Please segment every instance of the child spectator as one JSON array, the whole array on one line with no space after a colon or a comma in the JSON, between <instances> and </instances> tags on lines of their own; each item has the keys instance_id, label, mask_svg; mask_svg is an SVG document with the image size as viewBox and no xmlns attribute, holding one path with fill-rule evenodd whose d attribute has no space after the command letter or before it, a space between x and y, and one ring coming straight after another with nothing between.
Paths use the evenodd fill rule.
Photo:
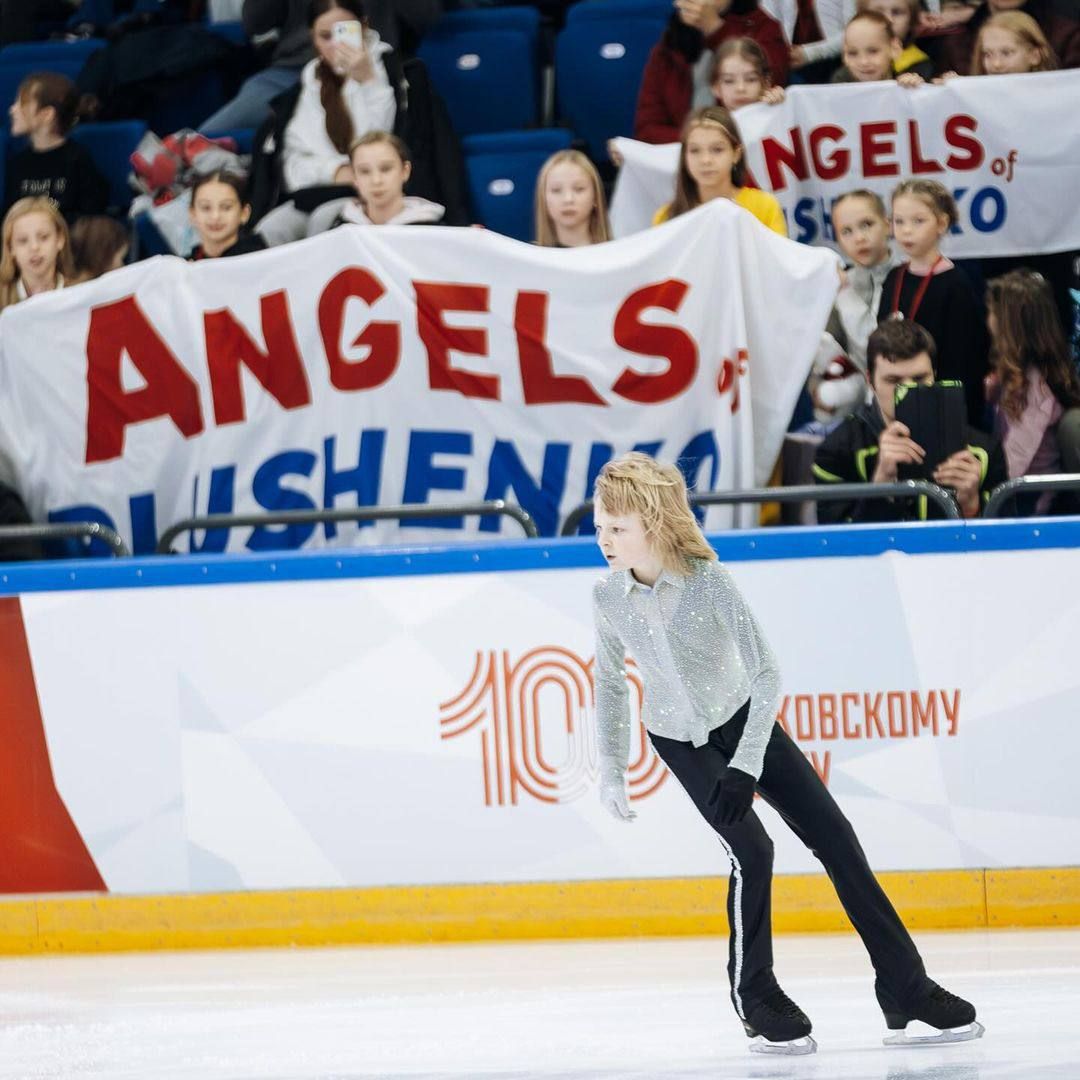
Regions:
<instances>
[{"instance_id":1,"label":"child spectator","mask_svg":"<svg viewBox=\"0 0 1080 1080\"><path fill-rule=\"evenodd\" d=\"M129 253L130 241L128 230L118 220L105 216L87 216L81 218L72 226L70 234L71 249L75 271L74 283L92 280L123 265Z\"/></svg>"},{"instance_id":2,"label":"child spectator","mask_svg":"<svg viewBox=\"0 0 1080 1080\"><path fill-rule=\"evenodd\" d=\"M350 200L343 206L335 224L394 225L435 224L443 219L446 209L437 203L417 196L405 196L404 188L411 174L410 150L400 138L385 131L368 132L354 143L351 162L358 198Z\"/></svg>"},{"instance_id":3,"label":"child spectator","mask_svg":"<svg viewBox=\"0 0 1080 1080\"><path fill-rule=\"evenodd\" d=\"M1016 12L1028 15L1037 23L1062 68L1080 67L1080 22L1074 14L1070 15L1055 12L1053 2L1047 0L986 0L961 30L944 38L941 69L964 75L971 73L972 58L981 29L990 18L1006 12Z\"/></svg>"},{"instance_id":4,"label":"child spectator","mask_svg":"<svg viewBox=\"0 0 1080 1080\"><path fill-rule=\"evenodd\" d=\"M913 72L928 82L935 73L933 60L914 43L922 10L919 0L857 0L857 11L861 13L869 11L877 12L888 19L892 28L893 36L902 44L902 50L893 63L895 74L899 76L907 72Z\"/></svg>"},{"instance_id":5,"label":"child spectator","mask_svg":"<svg viewBox=\"0 0 1080 1080\"><path fill-rule=\"evenodd\" d=\"M778 23L758 7L757 0L675 0L675 10L661 40L652 50L643 75L634 121L634 138L651 143L671 143L679 140L681 127L691 110L712 104L714 100L711 82L713 60L712 51L729 38L747 37L756 41L768 59L768 67L778 84L786 82L788 67L788 48Z\"/></svg>"},{"instance_id":6,"label":"child spectator","mask_svg":"<svg viewBox=\"0 0 1080 1080\"><path fill-rule=\"evenodd\" d=\"M271 247L326 230L340 211L341 204L323 209L323 205L335 197L334 187L354 183L348 151L358 137L371 130L392 131L396 112L395 90L391 84L383 58L390 50L367 25L360 0L312 0L309 10L309 31L317 54L302 70L299 94L284 129L279 162L284 188L293 198L270 212L260 221L257 229ZM335 38L335 25L359 21L363 30L360 49Z\"/></svg>"},{"instance_id":7,"label":"child spectator","mask_svg":"<svg viewBox=\"0 0 1080 1080\"><path fill-rule=\"evenodd\" d=\"M1056 436L1057 424L1066 409L1080 406L1080 382L1059 322L1051 289L1041 274L1026 270L1012 271L990 282L987 291L987 325L990 333L992 370L986 381L987 397L993 408L995 434L1003 443L1010 478L1034 474L1051 474L1061 472L1061 458ZM1034 512L1045 513L1053 497L1048 492L1037 499Z\"/></svg>"},{"instance_id":8,"label":"child spectator","mask_svg":"<svg viewBox=\"0 0 1080 1080\"><path fill-rule=\"evenodd\" d=\"M956 203L950 192L938 181L918 179L901 182L892 194L892 234L907 260L889 272L884 283L878 319L903 317L924 327L935 341L938 349L937 371L941 378L961 380L964 387L970 425L984 427L984 402L982 385L987 369L987 341L981 330L983 322L976 296L966 275L941 253L940 242L959 218Z\"/></svg>"},{"instance_id":9,"label":"child spectator","mask_svg":"<svg viewBox=\"0 0 1080 1080\"><path fill-rule=\"evenodd\" d=\"M757 42L749 38L735 38L724 41L715 53L710 83L714 97L719 104L730 112L753 103L780 104L785 100L784 90L772 83L767 57Z\"/></svg>"},{"instance_id":10,"label":"child spectator","mask_svg":"<svg viewBox=\"0 0 1080 1080\"><path fill-rule=\"evenodd\" d=\"M835 238L847 263L843 284L836 300L834 323L840 331L839 342L860 371L866 373L866 342L876 326L886 277L901 261L889 244L890 225L884 203L880 197L869 190L857 189L841 195L832 205L832 221Z\"/></svg>"},{"instance_id":11,"label":"child spectator","mask_svg":"<svg viewBox=\"0 0 1080 1080\"><path fill-rule=\"evenodd\" d=\"M62 288L74 277L70 251L67 223L50 198L21 198L7 213L3 222L0 262L0 310L35 295Z\"/></svg>"},{"instance_id":12,"label":"child spectator","mask_svg":"<svg viewBox=\"0 0 1080 1080\"><path fill-rule=\"evenodd\" d=\"M13 136L28 136L30 144L8 163L5 188L5 208L9 208L18 200L29 197L45 197L53 199L69 222L82 214L99 214L105 211L108 200L108 184L96 167L87 150L66 137L78 119L80 96L73 82L64 75L42 72L30 75L22 82L9 112Z\"/></svg>"},{"instance_id":13,"label":"child spectator","mask_svg":"<svg viewBox=\"0 0 1080 1080\"><path fill-rule=\"evenodd\" d=\"M663 223L715 198L727 198L748 211L769 228L783 236L787 236L786 223L779 202L769 193L745 185L746 174L743 143L737 125L728 110L718 106L711 106L693 111L683 127L674 201L661 208L654 217L654 225Z\"/></svg>"},{"instance_id":14,"label":"child spectator","mask_svg":"<svg viewBox=\"0 0 1080 1080\"><path fill-rule=\"evenodd\" d=\"M1056 70L1058 66L1057 58L1037 22L1021 11L1004 11L984 21L977 35L971 63L971 74L976 75L991 75Z\"/></svg>"},{"instance_id":15,"label":"child spectator","mask_svg":"<svg viewBox=\"0 0 1080 1080\"><path fill-rule=\"evenodd\" d=\"M200 240L189 256L189 261L249 254L266 248L266 242L260 235L243 232L251 212L244 179L235 173L219 170L200 178L191 190L190 218Z\"/></svg>"},{"instance_id":16,"label":"child spectator","mask_svg":"<svg viewBox=\"0 0 1080 1080\"><path fill-rule=\"evenodd\" d=\"M576 150L562 150L551 156L544 164L538 176L535 197L535 222L536 244L548 247L579 247L612 240L602 183L597 170L587 156Z\"/></svg>"},{"instance_id":17,"label":"child spectator","mask_svg":"<svg viewBox=\"0 0 1080 1080\"><path fill-rule=\"evenodd\" d=\"M832 76L833 83L872 82L896 79L899 84L908 87L922 85L924 79L916 72L908 71L898 77L894 65L903 52L903 46L894 33L889 19L875 11L867 11L855 15L845 29L843 37L843 65Z\"/></svg>"}]
</instances>

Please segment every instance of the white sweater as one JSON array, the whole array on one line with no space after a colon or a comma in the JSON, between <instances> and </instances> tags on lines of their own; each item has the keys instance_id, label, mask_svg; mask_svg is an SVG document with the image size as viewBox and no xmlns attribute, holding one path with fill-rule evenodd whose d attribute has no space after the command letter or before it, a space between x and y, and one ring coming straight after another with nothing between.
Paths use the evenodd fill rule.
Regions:
<instances>
[{"instance_id":1,"label":"white sweater","mask_svg":"<svg viewBox=\"0 0 1080 1080\"><path fill-rule=\"evenodd\" d=\"M289 193L308 187L333 184L338 167L349 164L349 157L337 150L327 134L325 113L320 100L321 85L316 75L317 59L309 62L302 71L300 95L293 115L286 128L282 156L283 179ZM346 77L342 89L346 107L353 121L354 136L358 137L372 130L392 131L396 112L395 94L382 59L390 49L373 30L367 32L365 43L373 59L375 77L364 84Z\"/></svg>"},{"instance_id":2,"label":"white sweater","mask_svg":"<svg viewBox=\"0 0 1080 1080\"><path fill-rule=\"evenodd\" d=\"M816 0L814 5L823 40L803 45L808 63L840 56L842 51L843 32L846 25L856 12L856 0ZM798 11L797 0L760 0L760 8L780 22L789 43L793 34Z\"/></svg>"}]
</instances>

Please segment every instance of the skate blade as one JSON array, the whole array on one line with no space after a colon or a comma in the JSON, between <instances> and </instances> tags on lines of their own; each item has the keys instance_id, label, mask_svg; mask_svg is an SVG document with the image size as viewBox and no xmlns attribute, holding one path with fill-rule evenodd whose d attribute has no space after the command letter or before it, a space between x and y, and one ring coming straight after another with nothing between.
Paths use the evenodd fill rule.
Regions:
<instances>
[{"instance_id":1,"label":"skate blade","mask_svg":"<svg viewBox=\"0 0 1080 1080\"><path fill-rule=\"evenodd\" d=\"M939 1045L970 1041L981 1038L985 1030L984 1026L976 1020L971 1024L958 1028L941 1030L929 1035L908 1034L907 1030L897 1032L886 1037L883 1041L885 1046L906 1046Z\"/></svg>"},{"instance_id":2,"label":"skate blade","mask_svg":"<svg viewBox=\"0 0 1080 1080\"><path fill-rule=\"evenodd\" d=\"M792 1056L805 1055L815 1053L817 1049L817 1042L810 1036L786 1042L771 1042L761 1035L753 1037L749 1045L750 1051L755 1053Z\"/></svg>"}]
</instances>

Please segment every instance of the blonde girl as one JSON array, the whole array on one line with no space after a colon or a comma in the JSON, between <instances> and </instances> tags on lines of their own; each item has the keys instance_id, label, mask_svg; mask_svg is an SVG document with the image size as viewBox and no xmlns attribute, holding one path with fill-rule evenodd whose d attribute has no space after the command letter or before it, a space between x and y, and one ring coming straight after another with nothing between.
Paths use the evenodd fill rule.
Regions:
<instances>
[{"instance_id":1,"label":"blonde girl","mask_svg":"<svg viewBox=\"0 0 1080 1080\"><path fill-rule=\"evenodd\" d=\"M0 257L0 309L38 294L63 288L74 276L67 225L61 213L49 198L22 198L13 205L4 218L2 232L2 253Z\"/></svg>"},{"instance_id":2,"label":"blonde girl","mask_svg":"<svg viewBox=\"0 0 1080 1080\"><path fill-rule=\"evenodd\" d=\"M557 247L576 247L605 242L612 238L602 183L595 167L586 155L579 151L570 149L557 152L544 163L538 176L535 195L535 239L538 246Z\"/></svg>"},{"instance_id":3,"label":"blonde girl","mask_svg":"<svg viewBox=\"0 0 1080 1080\"><path fill-rule=\"evenodd\" d=\"M992 75L1056 70L1059 65L1055 54L1038 23L1029 15L1021 11L1002 11L988 18L978 32L971 62L971 75Z\"/></svg>"},{"instance_id":4,"label":"blonde girl","mask_svg":"<svg viewBox=\"0 0 1080 1080\"><path fill-rule=\"evenodd\" d=\"M942 1031L970 1024L968 1039L982 1034L972 1006L929 980L917 949L872 872L853 829L813 767L775 718L782 683L779 667L761 627L727 569L717 561L689 506L686 485L678 468L632 452L605 465L596 481L594 514L598 544L609 571L592 590L596 643L595 698L601 804L621 823L634 820L626 778L631 738L625 658L632 657L645 686L641 717L651 743L722 844L731 865L728 906L730 997L754 1050L802 1055L816 1050L810 1019L781 989L773 970L770 912L773 844L752 807L755 793L777 810L803 843L821 860L875 964L877 997L890 1029L899 1029L915 1018Z\"/></svg>"},{"instance_id":5,"label":"blonde girl","mask_svg":"<svg viewBox=\"0 0 1080 1080\"><path fill-rule=\"evenodd\" d=\"M737 125L728 110L719 106L709 106L692 112L683 127L674 201L658 210L653 224L660 224L716 198L727 198L748 211L769 228L783 236L787 236L787 227L780 204L772 194L746 186L745 148Z\"/></svg>"}]
</instances>

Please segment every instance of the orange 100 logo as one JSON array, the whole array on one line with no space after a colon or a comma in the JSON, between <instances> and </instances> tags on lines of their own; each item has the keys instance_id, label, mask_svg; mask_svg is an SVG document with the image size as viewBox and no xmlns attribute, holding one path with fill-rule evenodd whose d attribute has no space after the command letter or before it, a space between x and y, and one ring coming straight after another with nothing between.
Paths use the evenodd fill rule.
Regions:
<instances>
[{"instance_id":1,"label":"orange 100 logo","mask_svg":"<svg viewBox=\"0 0 1080 1080\"><path fill-rule=\"evenodd\" d=\"M566 803L584 795L596 779L595 709L592 659L586 661L560 646L541 646L513 662L506 650L477 651L474 669L463 692L440 705L441 739L469 737L479 742L485 806L517 805L523 795L547 803ZM642 682L631 660L627 659L633 734L628 775L631 800L646 799L662 786L669 774L651 744L640 721Z\"/></svg>"}]
</instances>

